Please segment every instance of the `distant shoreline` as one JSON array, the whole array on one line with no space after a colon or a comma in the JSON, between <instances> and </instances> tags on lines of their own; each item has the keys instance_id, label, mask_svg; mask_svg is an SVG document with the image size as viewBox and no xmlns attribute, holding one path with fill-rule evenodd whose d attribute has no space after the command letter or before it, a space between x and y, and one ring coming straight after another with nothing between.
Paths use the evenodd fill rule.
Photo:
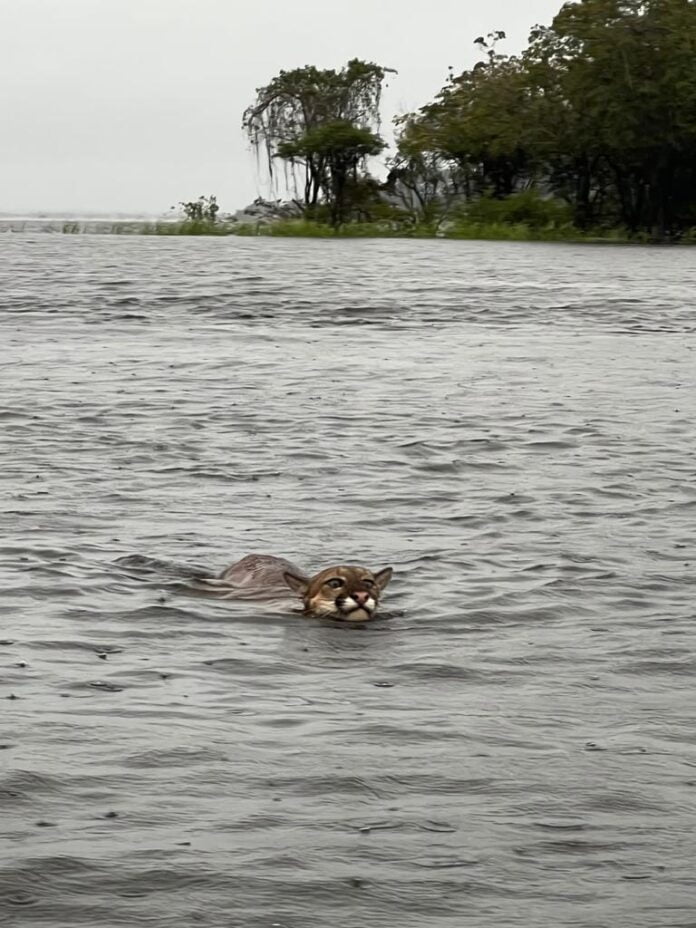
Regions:
<instances>
[{"instance_id":1,"label":"distant shoreline","mask_svg":"<svg viewBox=\"0 0 696 928\"><path fill-rule=\"evenodd\" d=\"M647 238L631 237L622 229L582 231L570 226L559 228L534 228L522 223L490 223L458 222L436 228L423 226L404 226L382 222L352 223L335 230L326 225L299 219L277 219L272 221L244 222L221 220L213 223L182 220L111 219L67 219L32 216L28 217L0 217L0 234L123 235L133 236L196 237L204 236L273 237L317 239L428 239L572 243L583 244L659 244ZM696 232L669 244L696 245Z\"/></svg>"}]
</instances>

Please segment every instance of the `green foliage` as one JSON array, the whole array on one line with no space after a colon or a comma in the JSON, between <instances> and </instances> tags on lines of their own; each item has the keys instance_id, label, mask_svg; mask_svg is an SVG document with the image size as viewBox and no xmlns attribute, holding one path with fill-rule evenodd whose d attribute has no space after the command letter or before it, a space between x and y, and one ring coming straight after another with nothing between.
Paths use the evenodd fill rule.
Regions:
<instances>
[{"instance_id":1,"label":"green foliage","mask_svg":"<svg viewBox=\"0 0 696 928\"><path fill-rule=\"evenodd\" d=\"M310 129L294 141L282 143L278 149L278 157L294 160L304 159L305 163L311 162L322 167L323 176L322 187L326 196L330 225L335 226L345 223L357 204L357 192L365 193L367 189L366 173L364 167L367 158L379 154L386 145L379 136L368 129L355 126L346 121L333 121Z\"/></svg>"},{"instance_id":2,"label":"green foliage","mask_svg":"<svg viewBox=\"0 0 696 928\"><path fill-rule=\"evenodd\" d=\"M501 199L487 195L471 201L464 210L465 219L471 223L520 224L530 229L560 229L572 226L572 212L568 204L553 198L542 197L537 190L529 189Z\"/></svg>"},{"instance_id":3,"label":"green foliage","mask_svg":"<svg viewBox=\"0 0 696 928\"><path fill-rule=\"evenodd\" d=\"M179 205L182 209L187 220L193 223L206 223L215 224L219 208L217 201L216 196L212 195L208 197L200 196L197 200L185 202L181 201Z\"/></svg>"},{"instance_id":4,"label":"green foliage","mask_svg":"<svg viewBox=\"0 0 696 928\"><path fill-rule=\"evenodd\" d=\"M107 234L174 236L213 236L331 238L442 238L484 240L622 242L627 240L627 234L619 229L604 229L583 233L573 226L533 227L522 222L513 223L506 219L496 220L471 219L463 215L437 229L431 224L415 223L407 216L398 213L387 219L352 222L333 229L326 221L295 219L253 223L217 222L213 224L184 221L178 222L118 222L100 227L99 231ZM83 233L88 231L77 224L65 223L62 231L67 234ZM696 244L696 227L684 234L683 243Z\"/></svg>"},{"instance_id":5,"label":"green foliage","mask_svg":"<svg viewBox=\"0 0 696 928\"><path fill-rule=\"evenodd\" d=\"M354 222L337 227L333 227L324 222L302 219L282 220L260 226L240 226L235 234L246 236L295 237L310 238L387 238L420 237L432 237L432 231L416 228L401 222L388 221Z\"/></svg>"},{"instance_id":6,"label":"green foliage","mask_svg":"<svg viewBox=\"0 0 696 928\"><path fill-rule=\"evenodd\" d=\"M534 228L524 223L512 223L508 221L474 221L464 218L460 218L436 233L431 225L389 221L373 222L354 222L335 229L325 223L303 220L284 220L261 226L239 226L233 234L245 236L294 237L307 238L431 238L436 237L454 239L516 241L553 241L622 242L627 240L627 235L620 230L605 230L601 232L583 233L571 225L554 227Z\"/></svg>"},{"instance_id":7,"label":"green foliage","mask_svg":"<svg viewBox=\"0 0 696 928\"><path fill-rule=\"evenodd\" d=\"M204 235L226 235L233 234L233 225L207 219L187 220L177 222L160 222L143 226L141 231L147 234L174 236L181 235L189 236Z\"/></svg>"},{"instance_id":8,"label":"green foliage","mask_svg":"<svg viewBox=\"0 0 696 928\"><path fill-rule=\"evenodd\" d=\"M569 156L582 165L578 217L581 224L604 217L623 222L632 233L646 232L658 238L676 234L696 219L696 70L693 63L696 46L696 4L687 0L586 0L579 4L565 4L549 29L536 29L527 55L536 68L544 67L557 81L565 98L571 102L561 137L566 173Z\"/></svg>"},{"instance_id":9,"label":"green foliage","mask_svg":"<svg viewBox=\"0 0 696 928\"><path fill-rule=\"evenodd\" d=\"M277 178L279 164L304 205L304 219L232 223L219 222L215 196L182 203L185 220L134 229L130 223L113 226L115 231L141 231L170 235L363 235L572 240L696 241L696 0L577 0L564 3L550 25L533 28L526 49L516 57L500 53L502 30L476 39L482 60L459 75L450 70L442 89L423 108L396 119L397 151L388 161L389 175L383 184L369 173L370 160L383 153L386 146L380 134L380 100L390 69L354 58L338 71L309 66L281 72L257 92L255 101L244 113L243 126L257 154L264 153L270 178ZM64 232L79 232L82 225L65 223Z\"/></svg>"},{"instance_id":10,"label":"green foliage","mask_svg":"<svg viewBox=\"0 0 696 928\"><path fill-rule=\"evenodd\" d=\"M691 0L581 0L565 3L549 27L535 27L526 50L518 57L507 57L496 52L502 32L477 40L485 59L459 76L451 75L433 102L398 121L399 147L396 164L405 169L434 164L448 167L459 195L468 200L484 195L501 200L531 186L568 202L575 224L582 230L620 226L636 237L675 238L696 224L696 4Z\"/></svg>"},{"instance_id":11,"label":"green foliage","mask_svg":"<svg viewBox=\"0 0 696 928\"><path fill-rule=\"evenodd\" d=\"M359 127L343 120L335 120L310 129L292 141L281 143L278 148L278 156L286 159L315 157L323 159L330 163L332 159L346 159L352 167L368 156L379 154L386 145L380 137L368 129Z\"/></svg>"},{"instance_id":12,"label":"green foliage","mask_svg":"<svg viewBox=\"0 0 696 928\"><path fill-rule=\"evenodd\" d=\"M564 228L534 228L522 223L514 223L507 221L493 222L477 222L461 220L454 223L444 237L455 239L505 241L541 241L554 242L590 240L586 235L571 225ZM604 236L592 237L593 242L604 240ZM611 241L620 239L621 235L617 232Z\"/></svg>"},{"instance_id":13,"label":"green foliage","mask_svg":"<svg viewBox=\"0 0 696 928\"><path fill-rule=\"evenodd\" d=\"M277 237L326 238L335 236L335 231L328 224L300 219L281 220L267 225L241 225L236 233L243 236L255 236L259 235Z\"/></svg>"},{"instance_id":14,"label":"green foliage","mask_svg":"<svg viewBox=\"0 0 696 928\"><path fill-rule=\"evenodd\" d=\"M520 60L499 55L494 44L505 35L499 32L491 35L489 44L482 38L476 42L487 51L487 60L456 77L450 74L446 84L433 101L418 112L396 121L400 130L399 156L407 165L417 158L423 161L429 158L451 165L457 189L469 197L489 191L498 198L514 192L518 183L529 174L531 168L529 146L524 144L531 130L529 115L530 103L527 92L524 69Z\"/></svg>"},{"instance_id":15,"label":"green foliage","mask_svg":"<svg viewBox=\"0 0 696 928\"><path fill-rule=\"evenodd\" d=\"M378 133L380 125L380 103L383 83L390 69L353 58L342 70L321 70L311 66L281 72L266 86L258 89L255 103L244 112L242 125L257 152L265 151L268 171L271 178L275 176L275 159L284 160L286 167L286 179L292 178L297 198L302 198L307 210L316 208L322 200L329 205L329 217L333 226L345 222L350 211L348 183L349 174L355 180L366 171L366 159L382 151L384 144Z\"/></svg>"}]
</instances>

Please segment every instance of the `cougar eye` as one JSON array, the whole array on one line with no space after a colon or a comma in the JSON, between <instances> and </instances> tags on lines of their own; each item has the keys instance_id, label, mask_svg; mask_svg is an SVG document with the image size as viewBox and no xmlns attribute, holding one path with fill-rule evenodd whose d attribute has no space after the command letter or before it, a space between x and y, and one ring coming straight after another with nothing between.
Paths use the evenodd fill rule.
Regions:
<instances>
[{"instance_id":1,"label":"cougar eye","mask_svg":"<svg viewBox=\"0 0 696 928\"><path fill-rule=\"evenodd\" d=\"M363 578L361 582L365 586L369 588L374 586L374 582L372 579L368 578Z\"/></svg>"},{"instance_id":2,"label":"cougar eye","mask_svg":"<svg viewBox=\"0 0 696 928\"><path fill-rule=\"evenodd\" d=\"M339 578L330 578L325 584L334 589L338 589L344 585L344 581Z\"/></svg>"}]
</instances>

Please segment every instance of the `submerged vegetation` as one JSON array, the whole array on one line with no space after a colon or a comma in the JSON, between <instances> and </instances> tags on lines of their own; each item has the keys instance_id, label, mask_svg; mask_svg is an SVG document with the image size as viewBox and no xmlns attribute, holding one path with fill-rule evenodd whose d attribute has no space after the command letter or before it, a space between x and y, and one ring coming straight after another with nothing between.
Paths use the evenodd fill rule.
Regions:
<instances>
[{"instance_id":1,"label":"submerged vegetation","mask_svg":"<svg viewBox=\"0 0 696 928\"><path fill-rule=\"evenodd\" d=\"M264 223L216 223L166 222L143 225L138 231L143 234L176 236L186 235L294 237L313 238L439 238L476 240L598 242L624 243L633 242L648 243L654 240L647 234L630 234L622 228L611 228L581 230L571 223L534 223L511 216L495 218L470 218L465 213L439 230L432 224L406 222L361 222L355 221L334 227L327 223L309 219L280 219ZM679 240L684 243L696 244L696 234L690 230ZM120 231L114 227L110 231Z\"/></svg>"}]
</instances>

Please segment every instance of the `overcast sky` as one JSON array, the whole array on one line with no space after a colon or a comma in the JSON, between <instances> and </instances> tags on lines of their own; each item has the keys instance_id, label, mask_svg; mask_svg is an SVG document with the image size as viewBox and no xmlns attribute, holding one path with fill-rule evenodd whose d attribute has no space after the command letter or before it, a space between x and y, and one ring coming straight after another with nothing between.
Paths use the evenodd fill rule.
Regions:
<instances>
[{"instance_id":1,"label":"overcast sky","mask_svg":"<svg viewBox=\"0 0 696 928\"><path fill-rule=\"evenodd\" d=\"M385 95L383 109L385 120L426 103L443 84L449 64L458 72L478 60L472 39L494 29L504 29L509 37L502 49L511 53L523 48L532 24L550 22L562 0L354 0L346 4L333 0L0 0L0 212L45 210L163 212L177 201L215 192L223 210L233 210L268 192L239 126L243 109L254 99L255 88L268 82L281 69L311 64L337 68L354 56L398 69Z\"/></svg>"}]
</instances>

